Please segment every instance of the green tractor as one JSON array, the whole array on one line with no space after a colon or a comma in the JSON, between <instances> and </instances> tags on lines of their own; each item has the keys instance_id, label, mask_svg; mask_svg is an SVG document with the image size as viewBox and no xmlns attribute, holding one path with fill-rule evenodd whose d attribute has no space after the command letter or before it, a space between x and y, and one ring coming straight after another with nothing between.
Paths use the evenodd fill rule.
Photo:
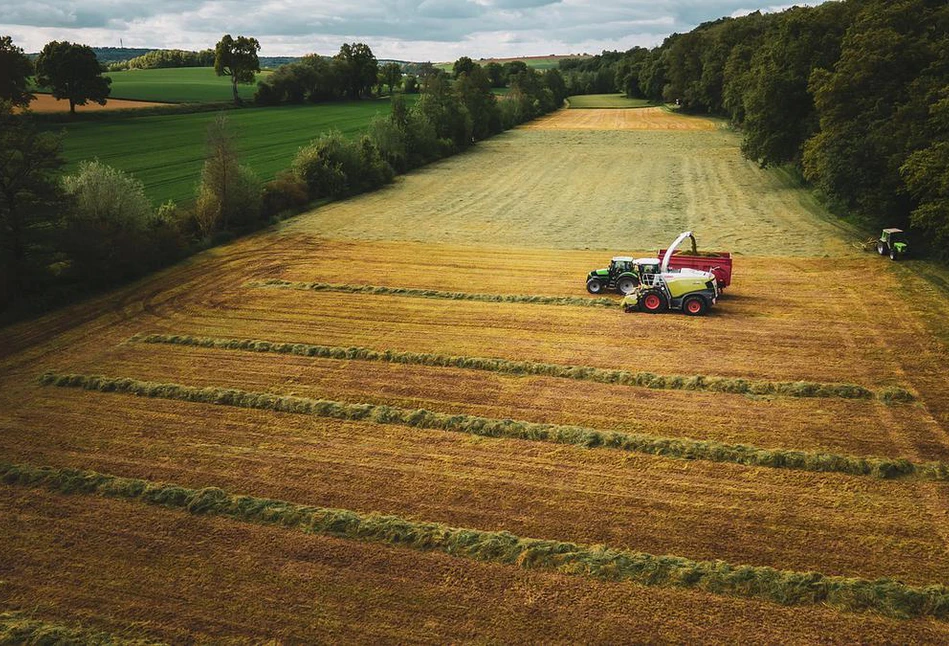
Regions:
<instances>
[{"instance_id":1,"label":"green tractor","mask_svg":"<svg viewBox=\"0 0 949 646\"><path fill-rule=\"evenodd\" d=\"M617 256L612 259L608 268L594 270L589 273L586 284L587 291L592 294L599 294L608 289L615 290L624 295L632 293L639 285L640 279L632 257L624 256Z\"/></svg>"},{"instance_id":2,"label":"green tractor","mask_svg":"<svg viewBox=\"0 0 949 646\"><path fill-rule=\"evenodd\" d=\"M905 256L908 250L908 244L904 233L901 229L893 228L888 228L883 230L881 235L876 245L877 252L883 256L889 255L890 259L895 261Z\"/></svg>"}]
</instances>

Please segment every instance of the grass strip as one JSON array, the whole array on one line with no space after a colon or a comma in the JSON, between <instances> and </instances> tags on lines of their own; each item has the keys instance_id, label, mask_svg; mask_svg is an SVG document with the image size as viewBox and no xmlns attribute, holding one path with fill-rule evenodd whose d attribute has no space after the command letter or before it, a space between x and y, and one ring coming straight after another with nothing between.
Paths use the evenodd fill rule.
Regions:
<instances>
[{"instance_id":1,"label":"grass strip","mask_svg":"<svg viewBox=\"0 0 949 646\"><path fill-rule=\"evenodd\" d=\"M275 525L303 532L445 553L458 557L615 581L628 581L643 585L700 589L710 593L759 599L786 605L827 605L845 611L870 611L901 619L926 616L942 619L949 617L949 587L940 584L916 588L888 578L872 580L825 575L815 572L783 571L768 567L730 564L722 561L697 561L674 556L661 556L600 546L583 546L572 543L519 537L510 533L451 527L440 523L418 522L392 515L362 514L353 511L306 506L284 501L232 494L215 487L196 489L73 469L0 464L0 478L8 485L43 487L56 492L100 495L164 506L198 515L222 516L245 522Z\"/></svg>"},{"instance_id":2,"label":"grass strip","mask_svg":"<svg viewBox=\"0 0 949 646\"><path fill-rule=\"evenodd\" d=\"M134 342L273 353L346 360L359 360L439 367L451 367L487 371L515 375L536 375L656 389L703 391L738 394L857 399L877 398L886 403L913 401L913 395L902 388L889 388L875 392L862 386L851 384L806 382L781 382L722 377L667 375L590 367L508 360L493 358L458 356L385 350L380 351L362 347L340 347L246 339L213 338L178 335L149 334L133 336L130 340Z\"/></svg>"},{"instance_id":3,"label":"grass strip","mask_svg":"<svg viewBox=\"0 0 949 646\"><path fill-rule=\"evenodd\" d=\"M17 645L70 646L158 646L162 643L136 638L130 638L112 635L79 627L75 628L34 619L20 612L0 612L0 646ZM4 473L4 479L9 471L4 469L9 465L0 465L0 472Z\"/></svg>"},{"instance_id":4,"label":"grass strip","mask_svg":"<svg viewBox=\"0 0 949 646\"><path fill-rule=\"evenodd\" d=\"M494 294L442 291L438 290L367 285L336 284L315 282L293 282L276 279L247 282L247 287L286 289L309 291L400 296L465 301L516 303L526 303L550 305L618 308L621 301L604 297L592 298L536 295Z\"/></svg>"},{"instance_id":5,"label":"grass strip","mask_svg":"<svg viewBox=\"0 0 949 646\"><path fill-rule=\"evenodd\" d=\"M361 421L449 431L489 437L529 440L575 445L589 448L600 447L680 459L697 459L761 467L794 469L821 472L832 472L888 479L913 475L932 480L949 480L949 466L941 463L916 464L904 459L853 456L778 449L766 449L748 445L605 431L585 427L488 418L464 414L453 414L362 403L352 403L213 387L200 388L170 383L159 383L94 375L46 373L40 377L40 384L105 392L126 393L140 396L309 415L352 421Z\"/></svg>"}]
</instances>

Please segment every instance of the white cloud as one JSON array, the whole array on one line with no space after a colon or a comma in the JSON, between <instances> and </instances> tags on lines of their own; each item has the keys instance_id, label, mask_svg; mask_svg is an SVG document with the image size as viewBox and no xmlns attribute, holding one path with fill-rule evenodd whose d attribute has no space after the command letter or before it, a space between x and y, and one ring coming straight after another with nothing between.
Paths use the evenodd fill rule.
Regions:
<instances>
[{"instance_id":1,"label":"white cloud","mask_svg":"<svg viewBox=\"0 0 949 646\"><path fill-rule=\"evenodd\" d=\"M785 6L742 0L364 0L353 4L332 0L164 0L155 3L138 0L40 0L29 3L19 0L0 0L0 34L10 34L18 46L34 53L52 39L69 40L96 46L118 46L120 39L128 47L205 49L214 45L224 33L255 36L261 43L261 55L296 55L310 52L335 53L343 42L367 42L378 57L418 60L453 60L462 55L474 57L544 55L554 53L600 52L604 49L627 49L635 45L654 46L670 33L688 31L704 21L761 10L779 10Z\"/></svg>"}]
</instances>

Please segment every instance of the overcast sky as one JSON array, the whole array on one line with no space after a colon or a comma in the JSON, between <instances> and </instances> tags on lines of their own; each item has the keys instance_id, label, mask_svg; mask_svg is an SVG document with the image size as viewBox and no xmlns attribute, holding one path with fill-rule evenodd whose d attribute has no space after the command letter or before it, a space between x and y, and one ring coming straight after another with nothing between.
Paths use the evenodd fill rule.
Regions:
<instances>
[{"instance_id":1,"label":"overcast sky","mask_svg":"<svg viewBox=\"0 0 949 646\"><path fill-rule=\"evenodd\" d=\"M366 42L378 58L413 60L452 61L465 54L474 58L578 53L656 45L668 34L688 31L700 23L724 16L739 16L755 10L775 11L792 5L748 0L366 0L355 2L329 0L0 0L0 35L8 35L27 52L38 52L49 40L67 40L99 47L123 45L127 47L197 49L212 48L224 33L255 36L261 44L261 55L335 54L343 42ZM820 0L810 0L796 4L819 4Z\"/></svg>"}]
</instances>

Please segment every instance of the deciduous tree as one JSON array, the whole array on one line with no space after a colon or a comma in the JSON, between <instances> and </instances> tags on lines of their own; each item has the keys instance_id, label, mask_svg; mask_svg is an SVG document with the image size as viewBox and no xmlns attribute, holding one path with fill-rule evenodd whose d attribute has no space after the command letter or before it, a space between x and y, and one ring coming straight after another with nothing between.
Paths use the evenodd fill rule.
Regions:
<instances>
[{"instance_id":1,"label":"deciduous tree","mask_svg":"<svg viewBox=\"0 0 949 646\"><path fill-rule=\"evenodd\" d=\"M71 114L75 114L75 105L85 105L89 100L104 106L110 93L111 78L101 76L102 71L92 47L63 41L52 41L45 46L39 55L35 64L37 84L50 89L55 98L69 100Z\"/></svg>"},{"instance_id":2,"label":"deciduous tree","mask_svg":"<svg viewBox=\"0 0 949 646\"><path fill-rule=\"evenodd\" d=\"M339 52L334 58L340 77L347 88L347 94L352 99L357 99L369 95L377 80L378 74L378 63L369 46L362 43L344 43L341 47Z\"/></svg>"},{"instance_id":3,"label":"deciduous tree","mask_svg":"<svg viewBox=\"0 0 949 646\"><path fill-rule=\"evenodd\" d=\"M390 62L381 67L380 74L380 78L382 82L389 86L389 91L390 95L394 93L395 87L400 83L402 76L402 72L401 67L398 63Z\"/></svg>"},{"instance_id":4,"label":"deciduous tree","mask_svg":"<svg viewBox=\"0 0 949 646\"><path fill-rule=\"evenodd\" d=\"M31 121L21 116L13 116L11 103L0 102L0 307L28 291L45 270L44 256L49 253L51 242L49 234L58 220L61 203L61 193L58 172L63 165L61 137L51 133L38 131Z\"/></svg>"},{"instance_id":5,"label":"deciduous tree","mask_svg":"<svg viewBox=\"0 0 949 646\"><path fill-rule=\"evenodd\" d=\"M0 36L0 101L7 101L14 105L26 107L34 97L29 90L29 78L33 73L33 65L22 49L13 44L11 37L7 36Z\"/></svg>"},{"instance_id":6,"label":"deciduous tree","mask_svg":"<svg viewBox=\"0 0 949 646\"><path fill-rule=\"evenodd\" d=\"M254 82L256 75L260 70L259 62L257 53L260 49L260 45L256 38L239 36L235 39L227 34L216 44L215 51L214 68L217 75L231 77L234 105L241 105L241 100L238 94L238 83L250 84Z\"/></svg>"}]
</instances>

